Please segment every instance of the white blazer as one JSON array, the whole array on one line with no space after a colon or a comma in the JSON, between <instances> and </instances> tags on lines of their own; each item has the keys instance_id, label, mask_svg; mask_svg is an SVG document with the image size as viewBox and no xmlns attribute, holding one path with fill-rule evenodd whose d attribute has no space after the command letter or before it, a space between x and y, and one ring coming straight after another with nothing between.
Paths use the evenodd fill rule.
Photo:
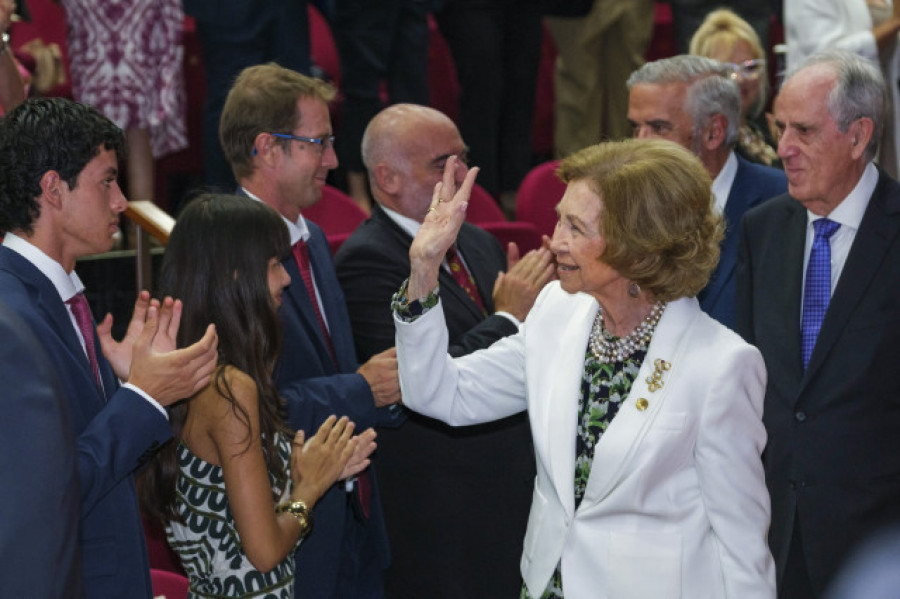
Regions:
<instances>
[{"instance_id":1,"label":"white blazer","mask_svg":"<svg viewBox=\"0 0 900 599\"><path fill-rule=\"evenodd\" d=\"M574 494L576 421L585 354L592 322L599 306L590 295L565 293L555 281L542 291L520 332L480 351L454 360L446 354L448 337L440 304L411 324L395 320L400 379L405 405L453 425L466 425L498 419L528 409L537 459L537 475L521 564L522 576L533 598L541 595L560 560L566 599L775 598L775 570L766 542L770 508L760 456L766 439L761 417L766 377L760 352L701 311L695 298L672 301L664 311L633 389L595 448L592 470L582 502L575 511ZM657 358L672 364L669 371L661 371L663 387L652 392L647 384ZM642 397L647 408L637 408Z\"/></svg>"}]
</instances>

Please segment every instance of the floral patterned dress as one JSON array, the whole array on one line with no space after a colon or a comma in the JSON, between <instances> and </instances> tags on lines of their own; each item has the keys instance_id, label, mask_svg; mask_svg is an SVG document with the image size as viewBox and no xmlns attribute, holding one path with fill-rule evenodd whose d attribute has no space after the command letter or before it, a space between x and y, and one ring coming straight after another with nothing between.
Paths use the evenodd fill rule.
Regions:
<instances>
[{"instance_id":1,"label":"floral patterned dress","mask_svg":"<svg viewBox=\"0 0 900 599\"><path fill-rule=\"evenodd\" d=\"M629 357L621 361L610 363L599 361L588 347L585 355L576 433L576 454L574 480L575 508L577 509L584 495L592 467L594 451L595 447L629 393L635 379L646 356L646 350L637 350ZM561 567L559 563L540 599L563 599ZM532 599L523 583L520 599Z\"/></svg>"}]
</instances>

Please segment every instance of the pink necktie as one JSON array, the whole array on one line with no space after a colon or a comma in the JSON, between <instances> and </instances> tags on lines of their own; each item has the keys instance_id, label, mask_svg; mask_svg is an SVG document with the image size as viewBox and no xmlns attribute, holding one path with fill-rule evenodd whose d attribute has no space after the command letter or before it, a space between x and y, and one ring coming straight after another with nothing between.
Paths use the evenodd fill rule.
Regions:
<instances>
[{"instance_id":1,"label":"pink necktie","mask_svg":"<svg viewBox=\"0 0 900 599\"><path fill-rule=\"evenodd\" d=\"M85 347L89 362L98 385L102 390L102 385L99 371L99 367L94 340L94 326L91 311L88 303L83 293L78 293L65 302L70 306L76 322L84 340Z\"/></svg>"},{"instance_id":2,"label":"pink necktie","mask_svg":"<svg viewBox=\"0 0 900 599\"><path fill-rule=\"evenodd\" d=\"M329 353L335 365L339 364L338 363L331 339L322 314L315 291L311 273L308 245L301 239L292 246L292 252L298 265L300 272L314 310Z\"/></svg>"}]
</instances>

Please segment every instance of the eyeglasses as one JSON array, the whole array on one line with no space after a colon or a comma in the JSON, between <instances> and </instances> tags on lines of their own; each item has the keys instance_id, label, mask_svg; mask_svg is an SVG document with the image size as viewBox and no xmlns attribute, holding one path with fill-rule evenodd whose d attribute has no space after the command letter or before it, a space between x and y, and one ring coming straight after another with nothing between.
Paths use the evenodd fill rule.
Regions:
<instances>
[{"instance_id":1,"label":"eyeglasses","mask_svg":"<svg viewBox=\"0 0 900 599\"><path fill-rule=\"evenodd\" d=\"M335 136L331 136L314 138L283 133L270 133L273 137L316 144L321 152L323 152L334 148Z\"/></svg>"},{"instance_id":2,"label":"eyeglasses","mask_svg":"<svg viewBox=\"0 0 900 599\"><path fill-rule=\"evenodd\" d=\"M765 59L752 59L737 63L724 63L732 70L730 77L735 80L739 78L754 79L758 78L762 72L766 62Z\"/></svg>"}]
</instances>

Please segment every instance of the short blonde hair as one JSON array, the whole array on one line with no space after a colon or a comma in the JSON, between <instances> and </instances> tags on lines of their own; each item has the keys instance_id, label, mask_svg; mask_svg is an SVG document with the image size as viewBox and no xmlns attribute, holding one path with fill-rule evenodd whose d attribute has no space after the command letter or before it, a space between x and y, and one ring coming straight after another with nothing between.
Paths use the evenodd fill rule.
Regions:
<instances>
[{"instance_id":1,"label":"short blonde hair","mask_svg":"<svg viewBox=\"0 0 900 599\"><path fill-rule=\"evenodd\" d=\"M631 139L598 144L584 149L563 160L556 173L566 184L584 180L600 197L603 206L597 227L607 246L599 259L608 264L621 275L635 282L657 299L665 301L694 296L705 286L719 259L720 243L724 233L724 218L713 210L710 176L693 153L672 142L655 139Z\"/></svg>"},{"instance_id":2,"label":"short blonde hair","mask_svg":"<svg viewBox=\"0 0 900 599\"><path fill-rule=\"evenodd\" d=\"M693 55L711 57L717 48L722 47L730 52L738 42L743 41L749 45L751 53L755 59L765 59L765 54L758 35L749 23L731 10L722 8L710 12L690 40L689 53ZM768 90L768 77L767 70L764 65L759 76L760 92L757 101L750 109L750 116L755 118L762 112L767 98Z\"/></svg>"}]
</instances>

